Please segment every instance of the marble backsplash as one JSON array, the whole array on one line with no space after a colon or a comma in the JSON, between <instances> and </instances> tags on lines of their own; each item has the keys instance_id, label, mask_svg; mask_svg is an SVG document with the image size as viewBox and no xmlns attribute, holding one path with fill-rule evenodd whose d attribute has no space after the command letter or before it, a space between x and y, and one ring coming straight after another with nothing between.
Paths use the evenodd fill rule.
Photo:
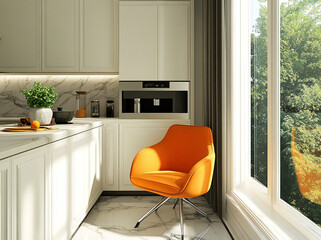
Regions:
<instances>
[{"instance_id":1,"label":"marble backsplash","mask_svg":"<svg viewBox=\"0 0 321 240\"><path fill-rule=\"evenodd\" d=\"M83 90L87 91L86 101L87 99L87 116L90 117L91 112L90 110L91 100L100 100L100 117L106 117L106 100L115 100L115 117L118 117L118 106L119 98L118 100L119 78L115 75L35 75L0 75L0 117L19 117L28 116L29 109L24 96L20 91L22 89L29 88L33 85L34 81L40 82L47 86L51 86L55 87L55 90L59 95L55 103L52 108L55 111L59 107L63 107L64 110L75 110L76 94L76 90Z\"/></svg>"}]
</instances>

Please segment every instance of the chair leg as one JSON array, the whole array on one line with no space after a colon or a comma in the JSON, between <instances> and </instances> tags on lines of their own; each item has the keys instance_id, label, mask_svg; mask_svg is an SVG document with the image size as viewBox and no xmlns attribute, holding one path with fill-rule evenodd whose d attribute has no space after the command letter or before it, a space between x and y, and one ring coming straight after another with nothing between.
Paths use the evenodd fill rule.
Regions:
<instances>
[{"instance_id":1,"label":"chair leg","mask_svg":"<svg viewBox=\"0 0 321 240\"><path fill-rule=\"evenodd\" d=\"M174 210L179 201L179 199L177 198L173 207Z\"/></svg>"},{"instance_id":2,"label":"chair leg","mask_svg":"<svg viewBox=\"0 0 321 240\"><path fill-rule=\"evenodd\" d=\"M165 197L157 204L144 215L138 220L134 228L137 228L144 219L145 219L154 212L156 211L165 203L171 198L169 197Z\"/></svg>"},{"instance_id":3,"label":"chair leg","mask_svg":"<svg viewBox=\"0 0 321 240\"><path fill-rule=\"evenodd\" d=\"M196 211L205 217L206 217L207 220L211 222L211 221L206 213L200 209L189 200L184 198L183 201L184 201L190 205L194 208L195 208Z\"/></svg>"},{"instance_id":4,"label":"chair leg","mask_svg":"<svg viewBox=\"0 0 321 240\"><path fill-rule=\"evenodd\" d=\"M181 235L181 240L185 239L184 238L184 226L183 211L183 199L180 198L179 201L179 207L180 219Z\"/></svg>"}]
</instances>

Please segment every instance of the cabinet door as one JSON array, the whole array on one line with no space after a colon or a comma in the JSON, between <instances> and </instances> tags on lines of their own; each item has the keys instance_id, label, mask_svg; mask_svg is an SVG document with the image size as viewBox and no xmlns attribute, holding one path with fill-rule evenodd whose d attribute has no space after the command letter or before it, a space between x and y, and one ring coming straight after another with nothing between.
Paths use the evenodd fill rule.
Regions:
<instances>
[{"instance_id":1,"label":"cabinet door","mask_svg":"<svg viewBox=\"0 0 321 240\"><path fill-rule=\"evenodd\" d=\"M157 143L162 140L171 124L164 123L162 124L120 124L120 166L119 177L120 179L119 190L141 190L132 185L130 178L130 171L133 159L138 152L142 149Z\"/></svg>"},{"instance_id":2,"label":"cabinet door","mask_svg":"<svg viewBox=\"0 0 321 240\"><path fill-rule=\"evenodd\" d=\"M13 239L22 240L41 240L46 239L45 234L45 172L46 148L38 148L35 150L29 151L26 153L20 154L12 158L13 174L13 186L12 190L13 204L12 212L13 222L12 226L13 230Z\"/></svg>"},{"instance_id":3,"label":"cabinet door","mask_svg":"<svg viewBox=\"0 0 321 240\"><path fill-rule=\"evenodd\" d=\"M43 0L42 15L43 24L42 29L42 71L49 72L75 72L79 71L79 0Z\"/></svg>"},{"instance_id":4,"label":"cabinet door","mask_svg":"<svg viewBox=\"0 0 321 240\"><path fill-rule=\"evenodd\" d=\"M150 2L140 2L136 3L132 2L120 2L119 9L119 61L119 68L120 80L157 80L157 4Z\"/></svg>"},{"instance_id":5,"label":"cabinet door","mask_svg":"<svg viewBox=\"0 0 321 240\"><path fill-rule=\"evenodd\" d=\"M72 229L74 230L78 227L86 213L87 208L88 204L89 188L90 174L90 165L89 161L90 157L90 149L88 140L88 132L80 135L73 137L72 142L72 147L73 151L72 155L73 173L73 181L72 185L73 189L72 203L73 207L72 211L73 211Z\"/></svg>"},{"instance_id":6,"label":"cabinet door","mask_svg":"<svg viewBox=\"0 0 321 240\"><path fill-rule=\"evenodd\" d=\"M103 139L104 143L103 152L103 166L104 172L103 170L104 178L104 190L107 191L114 190L118 190L118 150L119 152L118 143L119 145L118 136L118 128L119 124L109 124L107 123L104 128L104 134Z\"/></svg>"},{"instance_id":7,"label":"cabinet door","mask_svg":"<svg viewBox=\"0 0 321 240\"><path fill-rule=\"evenodd\" d=\"M118 72L118 60L117 56L118 54L118 34L117 30L118 20L118 13L117 15L118 8L116 0L81 0L80 11L80 72Z\"/></svg>"},{"instance_id":8,"label":"cabinet door","mask_svg":"<svg viewBox=\"0 0 321 240\"><path fill-rule=\"evenodd\" d=\"M90 169L89 178L89 196L87 210L89 210L95 203L102 192L102 176L101 172L102 166L102 150L101 146L102 146L101 142L102 138L102 128L96 128L92 130L91 129L89 138L87 138L87 140L89 144L90 149L89 150L90 152L89 157L89 171Z\"/></svg>"},{"instance_id":9,"label":"cabinet door","mask_svg":"<svg viewBox=\"0 0 321 240\"><path fill-rule=\"evenodd\" d=\"M41 46L40 42L41 0L0 0L0 72L39 72L41 69L40 46Z\"/></svg>"},{"instance_id":10,"label":"cabinet door","mask_svg":"<svg viewBox=\"0 0 321 240\"><path fill-rule=\"evenodd\" d=\"M0 239L6 240L10 240L11 238L11 184L11 159L6 159L8 160L1 160L0 163Z\"/></svg>"},{"instance_id":11,"label":"cabinet door","mask_svg":"<svg viewBox=\"0 0 321 240\"><path fill-rule=\"evenodd\" d=\"M190 11L189 2L163 2L158 5L158 80L190 80L190 16Z\"/></svg>"},{"instance_id":12,"label":"cabinet door","mask_svg":"<svg viewBox=\"0 0 321 240\"><path fill-rule=\"evenodd\" d=\"M71 197L72 192L71 183L72 174L71 167L71 159L70 138L68 138L49 145L49 169L47 178L50 186L49 191L49 208L48 221L50 224L50 239L53 240L57 239L61 240L70 238L71 230L71 208L72 210Z\"/></svg>"}]
</instances>

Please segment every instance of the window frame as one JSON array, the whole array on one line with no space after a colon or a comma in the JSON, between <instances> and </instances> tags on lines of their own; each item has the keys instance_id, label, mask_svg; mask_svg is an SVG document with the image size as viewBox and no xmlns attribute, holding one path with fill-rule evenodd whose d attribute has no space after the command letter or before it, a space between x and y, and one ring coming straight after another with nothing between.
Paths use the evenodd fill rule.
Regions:
<instances>
[{"instance_id":1,"label":"window frame","mask_svg":"<svg viewBox=\"0 0 321 240\"><path fill-rule=\"evenodd\" d=\"M267 188L251 177L251 121L250 117L251 101L250 70L251 66L250 55L250 0L223 0L223 50L223 72L227 71L223 76L223 115L223 171L226 177L223 181L223 204L223 217L232 233L237 227L234 223L238 222L245 231L243 235L271 239L321 239L321 228L280 198L280 93L280 0L267 0L268 12L268 121ZM231 213L236 209L237 213Z\"/></svg>"}]
</instances>

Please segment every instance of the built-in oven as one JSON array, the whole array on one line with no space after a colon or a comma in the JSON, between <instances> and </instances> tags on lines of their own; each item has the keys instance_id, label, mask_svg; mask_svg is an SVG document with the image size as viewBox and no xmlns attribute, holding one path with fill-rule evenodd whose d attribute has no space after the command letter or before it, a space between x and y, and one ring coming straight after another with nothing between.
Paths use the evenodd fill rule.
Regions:
<instances>
[{"instance_id":1,"label":"built-in oven","mask_svg":"<svg viewBox=\"0 0 321 240\"><path fill-rule=\"evenodd\" d=\"M119 84L119 105L120 109L119 114L119 118L160 118L164 119L168 118L185 119L189 119L189 82L152 81L131 82L121 81Z\"/></svg>"}]
</instances>

